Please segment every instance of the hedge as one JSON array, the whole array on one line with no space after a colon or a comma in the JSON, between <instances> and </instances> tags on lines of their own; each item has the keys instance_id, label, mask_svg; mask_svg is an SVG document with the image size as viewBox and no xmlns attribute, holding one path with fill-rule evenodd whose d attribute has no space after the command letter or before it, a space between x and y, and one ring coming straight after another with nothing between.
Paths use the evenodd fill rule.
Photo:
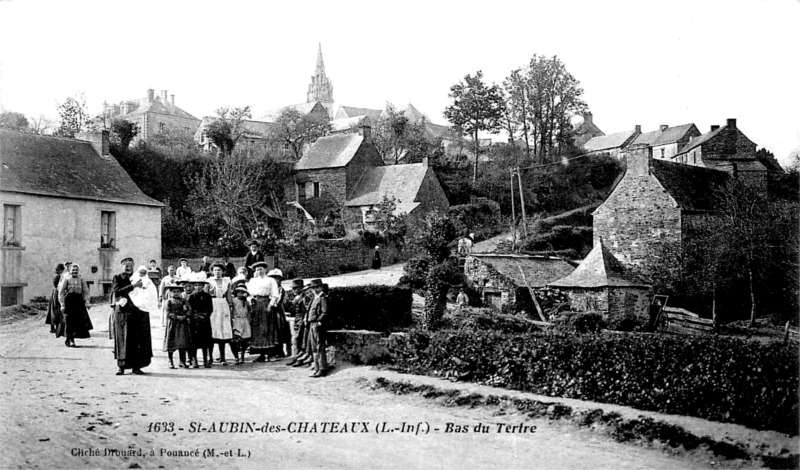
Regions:
<instances>
[{"instance_id":1,"label":"hedge","mask_svg":"<svg viewBox=\"0 0 800 470\"><path fill-rule=\"evenodd\" d=\"M410 340L393 351L395 365L406 372L468 379L472 381L541 394L624 405L663 413L688 415L716 421L736 423L757 429L768 429L796 435L798 431L798 348L778 343L764 343L730 338L661 336L636 334L614 335L513 334L493 332L443 330L430 335L416 330L409 335Z\"/></svg>"},{"instance_id":2,"label":"hedge","mask_svg":"<svg viewBox=\"0 0 800 470\"><path fill-rule=\"evenodd\" d=\"M409 328L413 321L411 314L412 294L411 289L402 287L377 285L360 286L331 288L329 292L329 307L331 315L330 329L339 329L366 330L388 332Z\"/></svg>"}]
</instances>

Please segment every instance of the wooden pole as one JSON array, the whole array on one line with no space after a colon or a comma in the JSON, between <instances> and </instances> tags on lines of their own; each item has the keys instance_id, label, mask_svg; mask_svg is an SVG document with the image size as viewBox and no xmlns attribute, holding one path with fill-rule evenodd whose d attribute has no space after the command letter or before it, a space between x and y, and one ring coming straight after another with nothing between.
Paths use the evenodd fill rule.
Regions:
<instances>
[{"instance_id":1,"label":"wooden pole","mask_svg":"<svg viewBox=\"0 0 800 470\"><path fill-rule=\"evenodd\" d=\"M516 172L519 186L520 198L520 203L523 220L523 225L524 233L527 240L527 236L528 237L527 224L525 205L523 190L521 179L521 174L520 169L518 166Z\"/></svg>"},{"instance_id":2,"label":"wooden pole","mask_svg":"<svg viewBox=\"0 0 800 470\"><path fill-rule=\"evenodd\" d=\"M514 197L514 187L513 180L514 174L512 168L510 168L510 183L511 195L512 217L511 225L512 235L512 253L516 247L516 217Z\"/></svg>"},{"instance_id":3,"label":"wooden pole","mask_svg":"<svg viewBox=\"0 0 800 470\"><path fill-rule=\"evenodd\" d=\"M517 266L522 276L524 282L531 296L535 306L537 313L542 322L547 322L547 321L540 306L533 290L527 282L526 277L523 270L521 266Z\"/></svg>"}]
</instances>

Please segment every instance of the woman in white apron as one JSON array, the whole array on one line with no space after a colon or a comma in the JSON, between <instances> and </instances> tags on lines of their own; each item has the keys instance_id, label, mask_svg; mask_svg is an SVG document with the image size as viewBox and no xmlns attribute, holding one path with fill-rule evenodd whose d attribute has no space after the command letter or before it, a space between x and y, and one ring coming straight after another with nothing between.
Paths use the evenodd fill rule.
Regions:
<instances>
[{"instance_id":1,"label":"woman in white apron","mask_svg":"<svg viewBox=\"0 0 800 470\"><path fill-rule=\"evenodd\" d=\"M232 301L231 292L231 281L228 277L223 277L224 267L221 263L216 263L211 266L212 277L208 280L209 286L209 292L212 296L213 310L210 318L212 331L212 338L219 348L219 362L224 366L228 365L225 354L225 345L230 342L233 337L231 314L231 310L230 305Z\"/></svg>"}]
</instances>

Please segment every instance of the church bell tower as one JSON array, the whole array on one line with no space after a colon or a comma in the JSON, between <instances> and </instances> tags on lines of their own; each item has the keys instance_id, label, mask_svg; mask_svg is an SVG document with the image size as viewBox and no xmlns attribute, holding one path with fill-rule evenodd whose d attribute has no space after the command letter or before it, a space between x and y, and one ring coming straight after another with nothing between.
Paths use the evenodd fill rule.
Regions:
<instances>
[{"instance_id":1,"label":"church bell tower","mask_svg":"<svg viewBox=\"0 0 800 470\"><path fill-rule=\"evenodd\" d=\"M328 78L325 73L324 63L320 44L319 46L318 55L315 72L311 78L311 82L309 85L307 96L307 102L310 103L318 101L325 103L333 103L333 87L331 82Z\"/></svg>"}]
</instances>

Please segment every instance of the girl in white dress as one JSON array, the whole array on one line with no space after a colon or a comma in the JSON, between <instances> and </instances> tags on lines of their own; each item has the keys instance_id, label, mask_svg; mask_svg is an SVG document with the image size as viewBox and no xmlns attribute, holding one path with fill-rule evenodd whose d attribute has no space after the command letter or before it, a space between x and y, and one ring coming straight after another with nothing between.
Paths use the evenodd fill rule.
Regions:
<instances>
[{"instance_id":1,"label":"girl in white dress","mask_svg":"<svg viewBox=\"0 0 800 470\"><path fill-rule=\"evenodd\" d=\"M159 312L158 301L158 289L149 277L146 266L141 266L131 276L131 283L135 284L137 280L141 280L142 286L134 289L129 296L134 305L141 310L150 313Z\"/></svg>"},{"instance_id":2,"label":"girl in white dress","mask_svg":"<svg viewBox=\"0 0 800 470\"><path fill-rule=\"evenodd\" d=\"M233 337L230 305L232 301L231 292L231 279L222 276L225 267L220 263L216 263L211 266L212 277L208 280L209 284L209 293L212 297L213 310L210 318L212 331L212 337L214 342L218 344L219 352L219 361L223 366L227 365L225 354L225 345L230 342Z\"/></svg>"}]
</instances>

